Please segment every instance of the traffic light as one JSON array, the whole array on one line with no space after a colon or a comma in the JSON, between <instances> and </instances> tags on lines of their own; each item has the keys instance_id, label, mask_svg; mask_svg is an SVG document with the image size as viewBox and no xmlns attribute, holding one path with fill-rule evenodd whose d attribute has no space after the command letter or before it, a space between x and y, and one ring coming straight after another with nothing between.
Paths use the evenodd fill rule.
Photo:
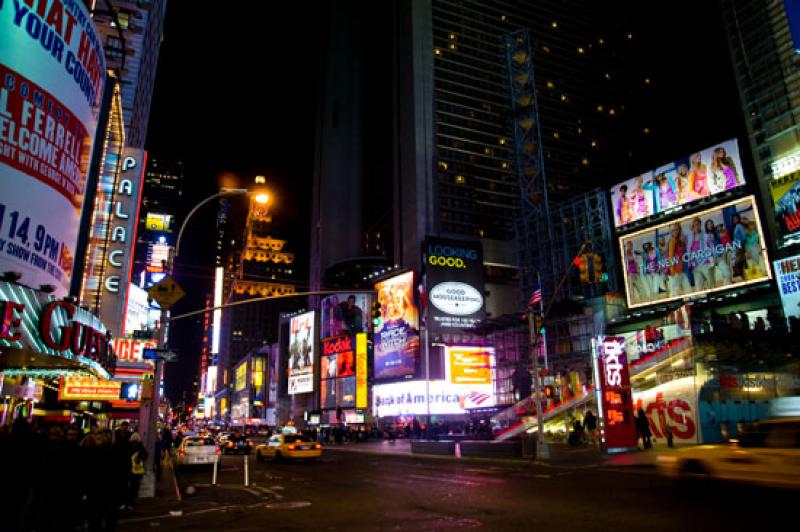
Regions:
<instances>
[{"instance_id":1,"label":"traffic light","mask_svg":"<svg viewBox=\"0 0 800 532\"><path fill-rule=\"evenodd\" d=\"M579 272L579 276L580 282L585 284L590 282L589 276L587 255L580 255L575 258L573 262L578 268Z\"/></svg>"},{"instance_id":2,"label":"traffic light","mask_svg":"<svg viewBox=\"0 0 800 532\"><path fill-rule=\"evenodd\" d=\"M542 315L538 313L533 313L534 328L534 332L536 336L540 336L544 335L545 331Z\"/></svg>"},{"instance_id":3,"label":"traffic light","mask_svg":"<svg viewBox=\"0 0 800 532\"><path fill-rule=\"evenodd\" d=\"M372 304L371 317L374 327L379 327L382 323L382 315L381 306L380 302L376 300Z\"/></svg>"},{"instance_id":4,"label":"traffic light","mask_svg":"<svg viewBox=\"0 0 800 532\"><path fill-rule=\"evenodd\" d=\"M604 277L603 267L603 263L602 256L597 253L593 253L591 257L592 259L594 274L594 282L599 283L604 282L603 275ZM606 277L607 280L607 274Z\"/></svg>"}]
</instances>

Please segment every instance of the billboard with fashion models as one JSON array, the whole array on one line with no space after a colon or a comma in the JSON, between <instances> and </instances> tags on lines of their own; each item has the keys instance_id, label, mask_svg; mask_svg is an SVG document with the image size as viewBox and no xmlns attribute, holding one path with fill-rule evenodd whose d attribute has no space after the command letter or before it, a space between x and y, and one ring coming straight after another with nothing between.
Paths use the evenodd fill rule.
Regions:
<instances>
[{"instance_id":1,"label":"billboard with fashion models","mask_svg":"<svg viewBox=\"0 0 800 532\"><path fill-rule=\"evenodd\" d=\"M761 226L754 197L748 196L711 209L620 237L620 244L628 307L632 308L710 292L725 290L771 279L769 264Z\"/></svg>"},{"instance_id":2,"label":"billboard with fashion models","mask_svg":"<svg viewBox=\"0 0 800 532\"><path fill-rule=\"evenodd\" d=\"M676 160L644 173L614 186L610 191L615 227L621 227L653 215L673 210L683 205L733 189L745 183L736 139L730 139L695 153L685 158Z\"/></svg>"}]
</instances>

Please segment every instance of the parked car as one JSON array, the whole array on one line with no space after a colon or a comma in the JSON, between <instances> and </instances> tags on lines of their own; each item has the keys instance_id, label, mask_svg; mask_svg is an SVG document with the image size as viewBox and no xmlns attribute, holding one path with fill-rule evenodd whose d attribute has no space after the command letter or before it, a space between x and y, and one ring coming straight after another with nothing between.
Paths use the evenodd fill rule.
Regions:
<instances>
[{"instance_id":1,"label":"parked car","mask_svg":"<svg viewBox=\"0 0 800 532\"><path fill-rule=\"evenodd\" d=\"M226 433L221 435L217 440L223 454L248 454L252 451L253 443L243 435L238 433Z\"/></svg>"},{"instance_id":2,"label":"parked car","mask_svg":"<svg viewBox=\"0 0 800 532\"><path fill-rule=\"evenodd\" d=\"M669 477L684 479L712 479L750 483L776 487L800 488L800 417L770 418L747 427L740 437L728 444L712 445L703 445L679 450L675 453L657 456L658 464L662 472Z\"/></svg>"},{"instance_id":3,"label":"parked car","mask_svg":"<svg viewBox=\"0 0 800 532\"><path fill-rule=\"evenodd\" d=\"M178 449L176 462L178 466L199 465L203 465L212 464L217 461L221 452L219 447L211 437L189 437L183 439Z\"/></svg>"},{"instance_id":4,"label":"parked car","mask_svg":"<svg viewBox=\"0 0 800 532\"><path fill-rule=\"evenodd\" d=\"M278 461L285 459L305 459L314 460L320 457L322 452L322 446L305 435L299 434L277 434L270 437L265 443L261 444L256 447L256 456L257 460L262 461L268 458Z\"/></svg>"}]
</instances>

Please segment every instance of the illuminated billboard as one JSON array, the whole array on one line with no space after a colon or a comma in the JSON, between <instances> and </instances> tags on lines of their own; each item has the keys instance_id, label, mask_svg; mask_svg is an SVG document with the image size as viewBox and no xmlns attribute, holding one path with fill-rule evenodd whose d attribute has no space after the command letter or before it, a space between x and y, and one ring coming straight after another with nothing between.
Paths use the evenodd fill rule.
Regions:
<instances>
[{"instance_id":1,"label":"illuminated billboard","mask_svg":"<svg viewBox=\"0 0 800 532\"><path fill-rule=\"evenodd\" d=\"M321 313L320 338L323 339L344 334L354 334L371 331L371 322L368 315L373 299L371 294L356 294L344 292L340 294L335 294L324 297L321 302Z\"/></svg>"},{"instance_id":2,"label":"illuminated billboard","mask_svg":"<svg viewBox=\"0 0 800 532\"><path fill-rule=\"evenodd\" d=\"M745 183L737 140L731 139L694 153L683 159L673 161L616 185L610 191L615 227L620 227L656 214L672 211L684 205L739 187Z\"/></svg>"},{"instance_id":3,"label":"illuminated billboard","mask_svg":"<svg viewBox=\"0 0 800 532\"><path fill-rule=\"evenodd\" d=\"M429 304L427 322L433 332L456 332L472 329L476 323L485 317L483 270L483 254L480 242L463 241L431 237L427 237L423 246L423 261L425 268L425 280Z\"/></svg>"},{"instance_id":4,"label":"illuminated billboard","mask_svg":"<svg viewBox=\"0 0 800 532\"><path fill-rule=\"evenodd\" d=\"M784 311L784 315L787 319L791 317L800 318L800 255L795 255L774 262L774 268L777 284L780 294Z\"/></svg>"},{"instance_id":5,"label":"illuminated billboard","mask_svg":"<svg viewBox=\"0 0 800 532\"><path fill-rule=\"evenodd\" d=\"M734 288L771 279L771 273L754 196L748 196L704 211L620 237L620 244L628 307L632 308L667 301L678 300L685 297Z\"/></svg>"},{"instance_id":6,"label":"illuminated billboard","mask_svg":"<svg viewBox=\"0 0 800 532\"><path fill-rule=\"evenodd\" d=\"M632 448L637 447L637 436L628 364L625 348L625 339L621 337L600 337L594 340L594 349L593 364L595 372L596 381L599 385L597 389L599 414L606 444L609 449Z\"/></svg>"},{"instance_id":7,"label":"illuminated billboard","mask_svg":"<svg viewBox=\"0 0 800 532\"><path fill-rule=\"evenodd\" d=\"M22 273L21 283L30 286L52 285L56 297L66 296L70 284L89 165L106 74L105 56L85 2L41 2L24 4L0 2L0 171L0 272L11 271Z\"/></svg>"},{"instance_id":8,"label":"illuminated billboard","mask_svg":"<svg viewBox=\"0 0 800 532\"><path fill-rule=\"evenodd\" d=\"M471 409L494 406L495 400L493 391L479 391L470 386L453 384L445 380L429 381L428 389L429 405L425 403L426 385L424 379L387 384L373 385L373 415L378 418L390 416L419 415L427 415L429 407L432 415L465 414Z\"/></svg>"},{"instance_id":9,"label":"illuminated billboard","mask_svg":"<svg viewBox=\"0 0 800 532\"><path fill-rule=\"evenodd\" d=\"M118 381L112 381L83 376L66 376L61 378L58 394L58 401L106 401L117 400L121 398L121 391L122 383Z\"/></svg>"},{"instance_id":10,"label":"illuminated billboard","mask_svg":"<svg viewBox=\"0 0 800 532\"><path fill-rule=\"evenodd\" d=\"M171 247L167 244L161 243L153 243L148 245L148 256L146 268L146 271L152 273L160 273L165 271L166 264L168 261Z\"/></svg>"},{"instance_id":11,"label":"illuminated billboard","mask_svg":"<svg viewBox=\"0 0 800 532\"><path fill-rule=\"evenodd\" d=\"M322 408L347 407L355 407L355 397L351 394L345 394L344 390L355 389L356 375L356 354L357 336L367 338L363 332L358 335L343 335L324 339L322 346L320 382Z\"/></svg>"},{"instance_id":12,"label":"illuminated billboard","mask_svg":"<svg viewBox=\"0 0 800 532\"><path fill-rule=\"evenodd\" d=\"M374 363L374 378L379 379L400 378L415 375L420 345L418 330L418 314L414 299L414 272L406 272L375 284L378 300L381 306L381 323L375 332Z\"/></svg>"},{"instance_id":13,"label":"illuminated billboard","mask_svg":"<svg viewBox=\"0 0 800 532\"><path fill-rule=\"evenodd\" d=\"M311 311L294 317L290 321L288 394L292 395L312 392L314 388L314 381L313 377L315 349L315 312Z\"/></svg>"},{"instance_id":14,"label":"illuminated billboard","mask_svg":"<svg viewBox=\"0 0 800 532\"><path fill-rule=\"evenodd\" d=\"M494 349L490 348L469 346L447 346L445 350L447 363L446 370L447 380L453 384L466 385L475 387L488 386L490 392L493 385L493 371Z\"/></svg>"},{"instance_id":15,"label":"illuminated billboard","mask_svg":"<svg viewBox=\"0 0 800 532\"><path fill-rule=\"evenodd\" d=\"M145 226L147 230L157 232L172 232L172 226L173 216L168 214L146 213Z\"/></svg>"},{"instance_id":16,"label":"illuminated billboard","mask_svg":"<svg viewBox=\"0 0 800 532\"><path fill-rule=\"evenodd\" d=\"M774 209L775 222L778 233L778 243L781 247L800 242L800 154L795 154L777 160L772 165L772 178L769 182Z\"/></svg>"}]
</instances>

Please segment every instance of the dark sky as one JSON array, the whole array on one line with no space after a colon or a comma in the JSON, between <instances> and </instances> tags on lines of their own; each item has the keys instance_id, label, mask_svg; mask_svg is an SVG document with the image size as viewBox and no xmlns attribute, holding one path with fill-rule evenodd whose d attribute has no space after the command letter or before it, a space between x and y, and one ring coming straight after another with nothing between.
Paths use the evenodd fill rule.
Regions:
<instances>
[{"instance_id":1,"label":"dark sky","mask_svg":"<svg viewBox=\"0 0 800 532\"><path fill-rule=\"evenodd\" d=\"M276 237L288 238L300 264L307 262L310 187L313 167L314 116L317 98L318 52L322 7L314 3L246 2L229 11L200 3L170 0L161 51L147 144L151 157L182 160L185 164L185 209L217 191L223 174L238 176L243 187L259 174L265 174L275 197ZM752 168L738 98L716 2L677 0L673 2L628 2L633 32L642 52L631 67L652 80L649 109L642 113L641 122L652 130L649 140L636 155L635 162L643 171L730 137L739 137L745 170ZM189 222L175 276L190 294L174 308L174 314L202 308L205 294L212 290L215 209L210 205ZM183 361L167 367L167 394L175 400L182 390L188 390L197 374L201 334L200 319L176 322L171 335Z\"/></svg>"},{"instance_id":2,"label":"dark sky","mask_svg":"<svg viewBox=\"0 0 800 532\"><path fill-rule=\"evenodd\" d=\"M256 175L265 175L275 202L276 237L288 238L290 250L298 254L297 262L307 263L309 202L312 171L313 121L317 90L317 21L307 3L247 2L230 9L193 2L169 1L146 145L151 157L185 162L184 214L195 204L218 191L222 175L237 177L240 183L227 185L247 187ZM203 307L205 294L213 289L213 265L215 204L210 204L192 217L183 238L174 276L189 294L174 307L173 315ZM171 332L171 347L178 347L183 362L167 366L167 395L176 400L182 391L189 388L197 372L201 338L200 320L189 319L176 322Z\"/></svg>"}]
</instances>

